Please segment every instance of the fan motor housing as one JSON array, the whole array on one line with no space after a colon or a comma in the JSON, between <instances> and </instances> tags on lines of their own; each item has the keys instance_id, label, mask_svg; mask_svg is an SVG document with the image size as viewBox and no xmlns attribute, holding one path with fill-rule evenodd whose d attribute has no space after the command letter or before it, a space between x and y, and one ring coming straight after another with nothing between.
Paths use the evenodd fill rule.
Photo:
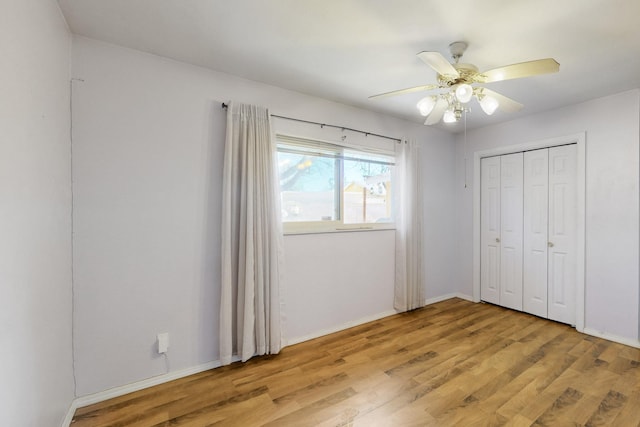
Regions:
<instances>
[{"instance_id":1,"label":"fan motor housing","mask_svg":"<svg viewBox=\"0 0 640 427\"><path fill-rule=\"evenodd\" d=\"M466 63L457 63L451 65L458 71L459 75L457 77L448 75L444 75L438 74L438 81L441 86L445 86L449 87L460 84L470 84L476 82L474 78L478 73L478 69L475 65Z\"/></svg>"}]
</instances>

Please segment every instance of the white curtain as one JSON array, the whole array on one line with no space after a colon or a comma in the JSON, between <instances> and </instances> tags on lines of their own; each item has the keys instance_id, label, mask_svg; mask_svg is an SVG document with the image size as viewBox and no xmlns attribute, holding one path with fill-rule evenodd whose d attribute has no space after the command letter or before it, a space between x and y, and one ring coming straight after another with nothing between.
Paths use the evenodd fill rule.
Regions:
<instances>
[{"instance_id":1,"label":"white curtain","mask_svg":"<svg viewBox=\"0 0 640 427\"><path fill-rule=\"evenodd\" d=\"M222 226L220 334L220 360L223 365L230 364L235 353L243 362L256 355L279 353L282 344L280 289L280 262L282 250L282 240L276 160L276 149L271 139L270 117L267 108L248 105L230 103L227 110L227 122L223 174L222 211Z\"/></svg>"},{"instance_id":2,"label":"white curtain","mask_svg":"<svg viewBox=\"0 0 640 427\"><path fill-rule=\"evenodd\" d=\"M422 187L420 177L420 155L418 143L410 140L396 144L395 188L396 226L396 260L394 303L394 308L399 311L407 311L424 306L424 289L422 277Z\"/></svg>"}]
</instances>

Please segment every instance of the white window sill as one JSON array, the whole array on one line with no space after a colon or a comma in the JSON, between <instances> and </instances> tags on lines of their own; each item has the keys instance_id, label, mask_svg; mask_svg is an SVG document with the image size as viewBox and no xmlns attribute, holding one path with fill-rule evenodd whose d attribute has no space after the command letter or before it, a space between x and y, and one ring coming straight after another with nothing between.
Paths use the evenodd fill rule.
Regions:
<instances>
[{"instance_id":1,"label":"white window sill","mask_svg":"<svg viewBox=\"0 0 640 427\"><path fill-rule=\"evenodd\" d=\"M376 224L374 225L343 226L327 228L308 229L290 230L285 230L283 234L286 236L293 235L325 234L338 233L385 231L392 231L396 229L395 224L385 224L384 226L380 224Z\"/></svg>"}]
</instances>

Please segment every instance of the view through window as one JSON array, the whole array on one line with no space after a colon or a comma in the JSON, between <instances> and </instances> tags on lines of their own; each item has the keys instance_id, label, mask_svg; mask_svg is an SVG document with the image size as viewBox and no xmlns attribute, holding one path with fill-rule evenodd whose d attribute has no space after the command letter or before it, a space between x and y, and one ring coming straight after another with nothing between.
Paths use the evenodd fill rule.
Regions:
<instances>
[{"instance_id":1,"label":"view through window","mask_svg":"<svg viewBox=\"0 0 640 427\"><path fill-rule=\"evenodd\" d=\"M393 157L386 154L373 153L319 142L286 138L278 141L278 159L282 213L282 218L286 231L298 230L309 231L320 228L324 229L340 227L347 228L359 225L366 225L370 228L388 228L393 221L392 206L392 185Z\"/></svg>"}]
</instances>

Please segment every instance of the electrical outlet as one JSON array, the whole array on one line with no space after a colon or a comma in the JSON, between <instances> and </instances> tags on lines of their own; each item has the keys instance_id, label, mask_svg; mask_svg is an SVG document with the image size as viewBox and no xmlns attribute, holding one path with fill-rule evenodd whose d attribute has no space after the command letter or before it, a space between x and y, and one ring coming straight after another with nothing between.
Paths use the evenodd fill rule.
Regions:
<instances>
[{"instance_id":1,"label":"electrical outlet","mask_svg":"<svg viewBox=\"0 0 640 427\"><path fill-rule=\"evenodd\" d=\"M158 353L162 354L167 352L168 351L169 343L169 334L170 333L167 332L163 333L159 333L157 336L158 349Z\"/></svg>"}]
</instances>

